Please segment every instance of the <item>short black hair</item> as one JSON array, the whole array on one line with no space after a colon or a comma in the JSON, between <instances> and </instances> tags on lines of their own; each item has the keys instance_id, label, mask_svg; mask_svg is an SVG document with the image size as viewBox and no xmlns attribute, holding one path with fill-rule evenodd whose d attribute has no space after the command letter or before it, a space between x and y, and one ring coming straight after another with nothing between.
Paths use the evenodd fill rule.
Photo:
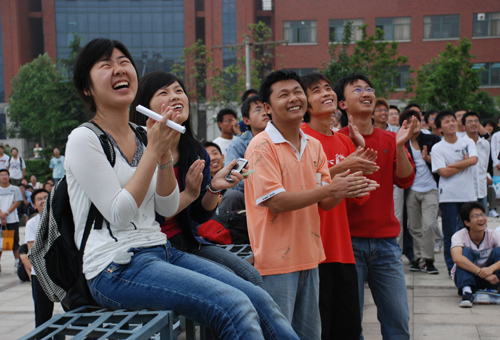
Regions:
<instances>
[{"instance_id":1,"label":"short black hair","mask_svg":"<svg viewBox=\"0 0 500 340\"><path fill-rule=\"evenodd\" d=\"M261 103L260 97L258 95L254 95L249 97L242 103L241 110L242 117L244 117L249 118L249 114L252 102L253 103Z\"/></svg>"},{"instance_id":2,"label":"short black hair","mask_svg":"<svg viewBox=\"0 0 500 340\"><path fill-rule=\"evenodd\" d=\"M435 124L438 129L441 128L441 122L444 118L448 116L452 116L456 119L455 113L449 110L444 110L439 112L435 119Z\"/></svg>"},{"instance_id":3,"label":"short black hair","mask_svg":"<svg viewBox=\"0 0 500 340\"><path fill-rule=\"evenodd\" d=\"M213 147L217 149L222 156L222 152L218 144L212 142L206 141L208 142L203 143L203 147L205 148L209 147Z\"/></svg>"},{"instance_id":4,"label":"short black hair","mask_svg":"<svg viewBox=\"0 0 500 340\"><path fill-rule=\"evenodd\" d=\"M16 148L18 147L12 147L10 151L11 151L11 154L13 150L16 150L18 152L20 151Z\"/></svg>"},{"instance_id":5,"label":"short black hair","mask_svg":"<svg viewBox=\"0 0 500 340\"><path fill-rule=\"evenodd\" d=\"M465 127L466 122L466 118L470 116L475 116L480 120L479 114L477 112L471 111L469 111L465 113L462 117L462 125L464 125Z\"/></svg>"},{"instance_id":6,"label":"short black hair","mask_svg":"<svg viewBox=\"0 0 500 340\"><path fill-rule=\"evenodd\" d=\"M0 147L3 151L4 150L4 146L1 144L0 143Z\"/></svg>"},{"instance_id":7,"label":"short black hair","mask_svg":"<svg viewBox=\"0 0 500 340\"><path fill-rule=\"evenodd\" d=\"M258 94L258 90L252 88L247 90L243 93L241 99L242 104L245 100L251 96L256 95Z\"/></svg>"},{"instance_id":8,"label":"short black hair","mask_svg":"<svg viewBox=\"0 0 500 340\"><path fill-rule=\"evenodd\" d=\"M460 216L463 222L468 221L466 222L470 222L470 212L474 209L479 209L485 213L485 207L480 203L476 201L472 201L474 202L468 202L462 205L461 209L460 210ZM468 226L466 228L469 230Z\"/></svg>"},{"instance_id":9,"label":"short black hair","mask_svg":"<svg viewBox=\"0 0 500 340\"><path fill-rule=\"evenodd\" d=\"M401 112L399 108L395 105L390 105L389 107L390 109L394 109L398 111L399 114Z\"/></svg>"},{"instance_id":10,"label":"short black hair","mask_svg":"<svg viewBox=\"0 0 500 340\"><path fill-rule=\"evenodd\" d=\"M26 189L26 186L25 185L21 183L22 184L16 185L19 187L24 187L22 188Z\"/></svg>"},{"instance_id":11,"label":"short black hair","mask_svg":"<svg viewBox=\"0 0 500 340\"><path fill-rule=\"evenodd\" d=\"M421 116L419 112L415 110L411 110L405 110L399 117L399 123L401 127L402 125L402 123L407 120L413 116L415 116L419 121L421 120Z\"/></svg>"},{"instance_id":12,"label":"short black hair","mask_svg":"<svg viewBox=\"0 0 500 340\"><path fill-rule=\"evenodd\" d=\"M288 80L293 80L297 81L304 91L306 92L304 87L300 78L294 71L286 69L275 71L267 76L262 82L259 91L259 95L263 103L268 103L270 106L270 96L272 92L271 86L278 82Z\"/></svg>"},{"instance_id":13,"label":"short black hair","mask_svg":"<svg viewBox=\"0 0 500 340\"><path fill-rule=\"evenodd\" d=\"M0 169L0 173L3 172L7 172L7 173L10 177L10 173L7 169L3 168L5 169Z\"/></svg>"},{"instance_id":14,"label":"short black hair","mask_svg":"<svg viewBox=\"0 0 500 340\"><path fill-rule=\"evenodd\" d=\"M91 84L90 72L95 63L102 59L103 57L110 58L115 47L122 52L130 61L136 72L138 80L140 78L135 64L130 53L124 44L116 40L112 40L105 38L95 38L85 45L79 53L74 63L73 76L74 85L79 95L85 106L88 115L92 117L95 113L97 108L94 100L91 95L86 95L85 92L90 93L92 82Z\"/></svg>"},{"instance_id":15,"label":"short black hair","mask_svg":"<svg viewBox=\"0 0 500 340\"><path fill-rule=\"evenodd\" d=\"M49 193L46 189L42 188L34 190L31 196L31 198L33 202L34 203L36 196L41 193L45 193L49 194Z\"/></svg>"},{"instance_id":16,"label":"short black hair","mask_svg":"<svg viewBox=\"0 0 500 340\"><path fill-rule=\"evenodd\" d=\"M373 87L367 76L363 74L358 73L354 73L346 76L340 79L334 87L334 92L336 93L338 102L345 100L345 93L344 93L346 85L351 85L355 82L359 80L361 80L365 82L371 87ZM340 111L341 111L343 116L347 117L347 112L339 107Z\"/></svg>"},{"instance_id":17,"label":"short black hair","mask_svg":"<svg viewBox=\"0 0 500 340\"><path fill-rule=\"evenodd\" d=\"M496 129L494 122L491 120L485 120L482 125L485 127L487 126L485 125L490 125L492 126L494 130L492 131L495 131L495 127Z\"/></svg>"},{"instance_id":18,"label":"short black hair","mask_svg":"<svg viewBox=\"0 0 500 340\"><path fill-rule=\"evenodd\" d=\"M312 73L305 75L301 76L301 80L305 89L306 97L307 95L307 90L311 88L319 82L323 80L324 81L328 83L332 88L333 90L333 87L330 80L323 74L318 72L312 72ZM310 121L310 117L309 112L306 112L304 116L304 122L308 122ZM309 104L308 102L308 107L310 107Z\"/></svg>"},{"instance_id":19,"label":"short black hair","mask_svg":"<svg viewBox=\"0 0 500 340\"><path fill-rule=\"evenodd\" d=\"M411 103L409 104L405 107L403 111L409 110L413 107L417 107L421 112L421 108L419 104L415 103Z\"/></svg>"},{"instance_id":20,"label":"short black hair","mask_svg":"<svg viewBox=\"0 0 500 340\"><path fill-rule=\"evenodd\" d=\"M430 116L431 115L439 112L439 111L435 109L431 109L427 111L426 111L424 115L424 119L427 124L429 124L429 121L428 120Z\"/></svg>"},{"instance_id":21,"label":"short black hair","mask_svg":"<svg viewBox=\"0 0 500 340\"><path fill-rule=\"evenodd\" d=\"M220 110L217 115L217 122L222 122L223 120L224 115L230 114L234 116L235 119L237 119L237 115L236 112L229 108L225 108L221 110Z\"/></svg>"}]
</instances>

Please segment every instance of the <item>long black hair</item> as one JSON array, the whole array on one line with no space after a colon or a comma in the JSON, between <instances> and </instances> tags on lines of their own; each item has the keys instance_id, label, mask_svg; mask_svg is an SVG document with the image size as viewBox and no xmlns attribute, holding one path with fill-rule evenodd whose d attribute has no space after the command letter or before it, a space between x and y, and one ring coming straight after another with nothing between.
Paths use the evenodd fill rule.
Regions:
<instances>
[{"instance_id":1,"label":"long black hair","mask_svg":"<svg viewBox=\"0 0 500 340\"><path fill-rule=\"evenodd\" d=\"M170 73L163 71L154 71L144 76L140 80L137 94L131 106L129 120L139 125L146 126L147 117L136 110L136 105L141 105L150 108L150 102L154 94L160 89L171 85L176 82L180 85L184 92L187 94L185 86L181 79ZM181 173L186 171L193 162L199 158L204 159L205 152L203 147L200 142L196 139L192 131L190 115L182 125L186 127L185 133L181 135L178 148L179 156L178 166Z\"/></svg>"}]
</instances>

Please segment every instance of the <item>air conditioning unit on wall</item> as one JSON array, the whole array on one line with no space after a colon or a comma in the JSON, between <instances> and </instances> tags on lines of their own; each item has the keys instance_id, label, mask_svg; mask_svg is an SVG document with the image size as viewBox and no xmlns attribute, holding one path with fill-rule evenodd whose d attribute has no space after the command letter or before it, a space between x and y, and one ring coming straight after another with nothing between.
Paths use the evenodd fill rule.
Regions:
<instances>
[{"instance_id":1,"label":"air conditioning unit on wall","mask_svg":"<svg viewBox=\"0 0 500 340\"><path fill-rule=\"evenodd\" d=\"M478 13L477 16L477 20L480 21L484 21L485 19L485 13Z\"/></svg>"}]
</instances>

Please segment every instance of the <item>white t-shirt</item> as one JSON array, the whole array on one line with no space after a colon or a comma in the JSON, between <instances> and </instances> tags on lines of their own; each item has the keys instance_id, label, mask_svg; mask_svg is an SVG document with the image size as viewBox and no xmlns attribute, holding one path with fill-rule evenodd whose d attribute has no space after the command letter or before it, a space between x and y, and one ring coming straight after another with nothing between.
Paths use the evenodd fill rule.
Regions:
<instances>
[{"instance_id":1,"label":"white t-shirt","mask_svg":"<svg viewBox=\"0 0 500 340\"><path fill-rule=\"evenodd\" d=\"M25 243L27 243L31 241L35 241L37 231L40 219L40 213L29 220L26 225L25 232ZM32 267L31 274L32 275L36 275L36 273L34 267Z\"/></svg>"},{"instance_id":2,"label":"white t-shirt","mask_svg":"<svg viewBox=\"0 0 500 340\"><path fill-rule=\"evenodd\" d=\"M491 150L492 166L495 167L500 164L500 158L499 160L500 152L500 131L497 132L492 135L491 140Z\"/></svg>"},{"instance_id":3,"label":"white t-shirt","mask_svg":"<svg viewBox=\"0 0 500 340\"><path fill-rule=\"evenodd\" d=\"M454 175L446 178L440 176L439 185L439 203L450 202L467 202L476 201L477 197L475 187L475 174L476 170L472 167L468 167ZM463 160L466 153L468 153L469 157L478 156L475 144L473 140L466 136L458 139L453 145L449 143L444 139L433 146L432 151L432 172L437 173L438 169L445 168L449 165Z\"/></svg>"},{"instance_id":4,"label":"white t-shirt","mask_svg":"<svg viewBox=\"0 0 500 340\"><path fill-rule=\"evenodd\" d=\"M22 179L23 174L22 173L22 169L26 169L26 166L23 158L22 161L22 165L21 162L21 158L14 159L14 157L10 157L10 158L7 162L6 166L9 167L10 178L15 179Z\"/></svg>"},{"instance_id":5,"label":"white t-shirt","mask_svg":"<svg viewBox=\"0 0 500 340\"><path fill-rule=\"evenodd\" d=\"M10 185L5 188L0 187L0 210L6 213L13 203L17 201L23 201L22 195L20 189L16 186ZM9 215L7 215L6 220L8 224L13 223L19 222L18 213L17 215L17 210L13 210L15 211L11 211Z\"/></svg>"},{"instance_id":6,"label":"white t-shirt","mask_svg":"<svg viewBox=\"0 0 500 340\"><path fill-rule=\"evenodd\" d=\"M434 189L437 190L437 186L433 176L427 165L426 161L422 157L421 150L415 150L410 141L410 145L414 161L416 168L415 178L413 183L411 187L411 190L419 192L427 192Z\"/></svg>"},{"instance_id":7,"label":"white t-shirt","mask_svg":"<svg viewBox=\"0 0 500 340\"><path fill-rule=\"evenodd\" d=\"M490 145L488 141L481 137L479 137L476 146L478 157L478 163L474 166L475 170L475 175L476 183L475 181L476 193L478 198L483 198L487 196L487 181L486 177L487 171L490 152Z\"/></svg>"},{"instance_id":8,"label":"white t-shirt","mask_svg":"<svg viewBox=\"0 0 500 340\"><path fill-rule=\"evenodd\" d=\"M233 139L227 139L220 137L219 137L214 140L213 139L213 143L217 144L221 149L223 155L225 156L227 153L229 147Z\"/></svg>"},{"instance_id":9,"label":"white t-shirt","mask_svg":"<svg viewBox=\"0 0 500 340\"><path fill-rule=\"evenodd\" d=\"M7 160L8 162L9 156L5 154L1 157L0 158L0 169L6 169L7 165Z\"/></svg>"},{"instance_id":10,"label":"white t-shirt","mask_svg":"<svg viewBox=\"0 0 500 340\"><path fill-rule=\"evenodd\" d=\"M155 212L167 217L176 213L179 203L179 193L178 186L169 196L163 197L156 193L157 176L155 171L142 204L138 207L133 197L124 187L131 179L138 167L129 164L119 150L115 147L116 160L113 168L106 157L96 134L86 127L80 127L73 130L69 136L66 151L65 168L71 207L75 224L75 244L79 247L82 239L89 210L92 201L109 225L103 223L102 229L93 229L89 236L83 256L83 271L88 281L96 276L110 263L117 257L126 256L130 248L159 246L166 243L166 237L155 218Z\"/></svg>"},{"instance_id":11,"label":"white t-shirt","mask_svg":"<svg viewBox=\"0 0 500 340\"><path fill-rule=\"evenodd\" d=\"M466 137L466 133L465 131L461 132L458 132L457 130L456 134L459 139L464 137L465 135Z\"/></svg>"},{"instance_id":12,"label":"white t-shirt","mask_svg":"<svg viewBox=\"0 0 500 340\"><path fill-rule=\"evenodd\" d=\"M494 230L486 229L484 239L478 247L471 239L467 229L463 228L455 233L452 237L451 242L451 248L455 247L470 248L474 255L474 259L473 263L481 268L484 267L493 249L500 246L500 234ZM454 276L456 269L456 263L452 269L451 274Z\"/></svg>"}]
</instances>

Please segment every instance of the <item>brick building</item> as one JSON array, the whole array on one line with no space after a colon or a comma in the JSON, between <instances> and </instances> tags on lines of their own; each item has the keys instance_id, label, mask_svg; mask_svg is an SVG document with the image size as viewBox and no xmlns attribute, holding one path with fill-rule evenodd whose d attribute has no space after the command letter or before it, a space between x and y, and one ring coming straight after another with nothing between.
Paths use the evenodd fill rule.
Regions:
<instances>
[{"instance_id":1,"label":"brick building","mask_svg":"<svg viewBox=\"0 0 500 340\"><path fill-rule=\"evenodd\" d=\"M354 27L368 23L368 33L373 34L376 27L384 28L386 39L400 41L399 53L409 57L409 65L400 68L399 85L403 88L411 67L415 69L428 62L449 42L457 43L460 38L467 37L473 41L472 53L477 55L477 67L483 66L482 86L494 95L500 95L500 0L455 0L410 2L399 0L375 0L362 3L334 0L318 0L311 2L288 0L105 0L0 0L0 102L6 102L10 93L10 83L21 65L46 52L55 60L66 57L73 32L81 34L86 41L99 36L120 40L130 49L141 75L158 69L169 70L174 62L178 61L183 48L201 39L209 49L215 46L240 43L248 32L248 24L263 21L273 30L274 40L288 39L291 43L275 47L276 58L274 68L291 68L302 74L320 68L329 58L327 47L332 41L332 33L341 38L344 20L351 20ZM238 52L226 49L213 49L214 65L220 67L234 63ZM6 124L5 105L0 105L0 125Z\"/></svg>"}]
</instances>

